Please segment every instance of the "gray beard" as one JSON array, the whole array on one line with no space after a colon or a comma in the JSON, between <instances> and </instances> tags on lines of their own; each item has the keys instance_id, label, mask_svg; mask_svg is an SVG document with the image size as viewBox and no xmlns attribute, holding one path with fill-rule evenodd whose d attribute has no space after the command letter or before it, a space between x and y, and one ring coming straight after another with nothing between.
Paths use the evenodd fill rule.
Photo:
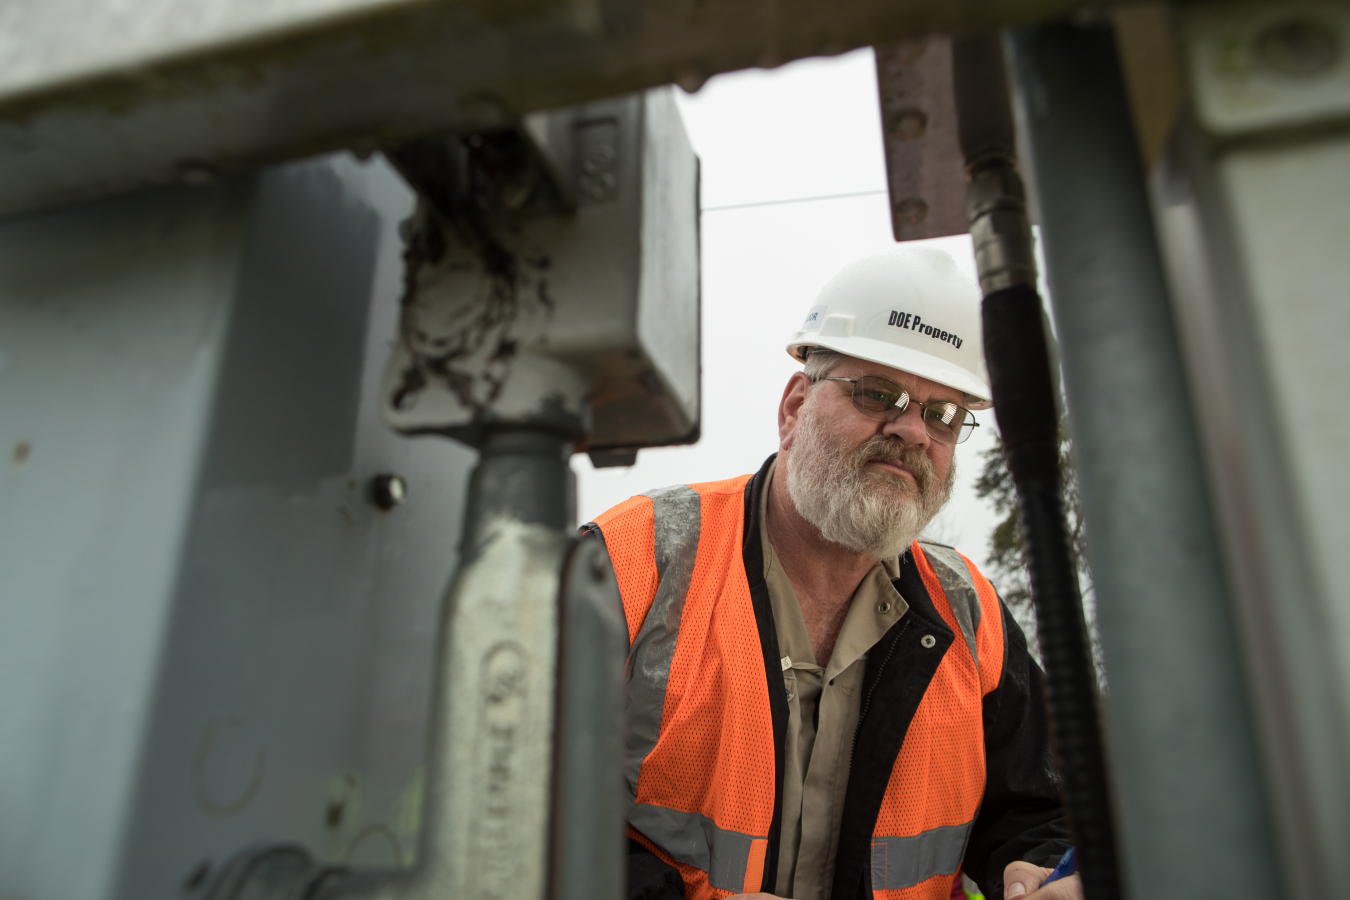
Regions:
<instances>
[{"instance_id":1,"label":"gray beard","mask_svg":"<svg viewBox=\"0 0 1350 900\"><path fill-rule=\"evenodd\" d=\"M809 399L801 408L799 421L786 462L787 491L799 514L817 529L824 540L877 560L900 557L948 501L955 479L955 459L944 484L937 483L931 461L921 448L906 448L896 440L877 435L852 448L838 435L829 432ZM864 464L875 459L900 460L916 478L917 486L898 475L866 469Z\"/></svg>"}]
</instances>

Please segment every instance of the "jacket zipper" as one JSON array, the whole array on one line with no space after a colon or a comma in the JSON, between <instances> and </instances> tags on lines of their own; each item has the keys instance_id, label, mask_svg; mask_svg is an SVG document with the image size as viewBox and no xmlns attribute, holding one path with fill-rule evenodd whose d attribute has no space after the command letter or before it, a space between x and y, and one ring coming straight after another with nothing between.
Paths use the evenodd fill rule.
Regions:
<instances>
[{"instance_id":1,"label":"jacket zipper","mask_svg":"<svg viewBox=\"0 0 1350 900\"><path fill-rule=\"evenodd\" d=\"M853 738L850 756L850 778L856 757L856 750L858 737L862 724L869 709L871 699L880 681L881 675L899 644L904 632L909 629L904 628L896 637L878 669L878 676L869 689L863 700L859 718Z\"/></svg>"}]
</instances>

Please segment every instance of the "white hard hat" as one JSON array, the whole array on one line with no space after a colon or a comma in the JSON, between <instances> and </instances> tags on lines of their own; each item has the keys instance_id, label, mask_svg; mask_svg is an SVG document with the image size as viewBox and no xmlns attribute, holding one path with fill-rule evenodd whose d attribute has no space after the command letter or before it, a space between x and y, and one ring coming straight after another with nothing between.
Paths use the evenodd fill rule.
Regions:
<instances>
[{"instance_id":1,"label":"white hard hat","mask_svg":"<svg viewBox=\"0 0 1350 900\"><path fill-rule=\"evenodd\" d=\"M950 255L929 247L904 247L859 259L839 272L824 288L786 349L795 358L803 362L813 348L823 348L911 373L963 392L971 409L989 409L991 393L983 354L979 288L961 272Z\"/></svg>"}]
</instances>

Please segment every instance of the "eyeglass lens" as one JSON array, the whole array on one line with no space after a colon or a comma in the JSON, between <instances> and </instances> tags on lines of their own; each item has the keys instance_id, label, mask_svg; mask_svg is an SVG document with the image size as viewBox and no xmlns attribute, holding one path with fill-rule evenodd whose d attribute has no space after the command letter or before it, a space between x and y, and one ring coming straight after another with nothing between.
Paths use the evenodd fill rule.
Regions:
<instances>
[{"instance_id":1,"label":"eyeglass lens","mask_svg":"<svg viewBox=\"0 0 1350 900\"><path fill-rule=\"evenodd\" d=\"M927 404L919 404L927 431L934 439L949 443L960 443L968 437L974 427L964 427L973 422L966 409L953 402L938 401ZM906 393L899 385L878 376L863 376L854 384L852 397L855 407L864 412L879 417L887 416ZM907 400L906 407L912 402Z\"/></svg>"}]
</instances>

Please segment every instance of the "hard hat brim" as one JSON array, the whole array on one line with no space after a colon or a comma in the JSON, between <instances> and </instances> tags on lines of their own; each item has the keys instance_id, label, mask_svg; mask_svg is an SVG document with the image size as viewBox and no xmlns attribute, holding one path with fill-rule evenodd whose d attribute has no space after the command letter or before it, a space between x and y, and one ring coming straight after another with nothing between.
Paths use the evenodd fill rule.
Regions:
<instances>
[{"instance_id":1,"label":"hard hat brim","mask_svg":"<svg viewBox=\"0 0 1350 900\"><path fill-rule=\"evenodd\" d=\"M860 336L822 336L817 332L799 332L787 346L787 353L803 363L811 348L821 348L910 373L960 391L966 395L966 405L973 410L984 410L992 407L990 386L959 366L922 352L894 344Z\"/></svg>"}]
</instances>

